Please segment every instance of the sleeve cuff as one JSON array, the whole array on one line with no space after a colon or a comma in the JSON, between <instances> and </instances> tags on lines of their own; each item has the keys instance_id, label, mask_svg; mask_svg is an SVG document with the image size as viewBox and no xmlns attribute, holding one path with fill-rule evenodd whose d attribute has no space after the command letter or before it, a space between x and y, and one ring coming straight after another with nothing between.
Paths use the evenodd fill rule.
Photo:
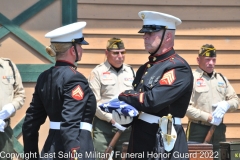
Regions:
<instances>
[{"instance_id":1,"label":"sleeve cuff","mask_svg":"<svg viewBox=\"0 0 240 160\"><path fill-rule=\"evenodd\" d=\"M204 112L200 115L203 115L201 116L202 120L207 122L208 120L209 114L211 113Z\"/></svg>"}]
</instances>

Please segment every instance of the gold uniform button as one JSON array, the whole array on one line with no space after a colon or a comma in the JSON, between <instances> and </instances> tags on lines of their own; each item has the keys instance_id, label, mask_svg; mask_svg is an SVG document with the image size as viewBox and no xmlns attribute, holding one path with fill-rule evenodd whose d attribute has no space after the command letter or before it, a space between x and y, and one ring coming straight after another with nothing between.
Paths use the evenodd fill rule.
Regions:
<instances>
[{"instance_id":1,"label":"gold uniform button","mask_svg":"<svg viewBox=\"0 0 240 160\"><path fill-rule=\"evenodd\" d=\"M139 89L139 92L141 92L141 89Z\"/></svg>"},{"instance_id":2,"label":"gold uniform button","mask_svg":"<svg viewBox=\"0 0 240 160\"><path fill-rule=\"evenodd\" d=\"M150 65L149 63L147 66L148 68L152 66Z\"/></svg>"},{"instance_id":3,"label":"gold uniform button","mask_svg":"<svg viewBox=\"0 0 240 160\"><path fill-rule=\"evenodd\" d=\"M136 84L134 84L134 87L136 87Z\"/></svg>"},{"instance_id":4,"label":"gold uniform button","mask_svg":"<svg viewBox=\"0 0 240 160\"><path fill-rule=\"evenodd\" d=\"M145 72L145 76L147 73L149 72Z\"/></svg>"},{"instance_id":5,"label":"gold uniform button","mask_svg":"<svg viewBox=\"0 0 240 160\"><path fill-rule=\"evenodd\" d=\"M153 61L156 61L157 58L155 57L154 56Z\"/></svg>"},{"instance_id":6,"label":"gold uniform button","mask_svg":"<svg viewBox=\"0 0 240 160\"><path fill-rule=\"evenodd\" d=\"M175 58L170 58L173 60Z\"/></svg>"},{"instance_id":7,"label":"gold uniform button","mask_svg":"<svg viewBox=\"0 0 240 160\"><path fill-rule=\"evenodd\" d=\"M72 152L75 158L73 159L75 160L79 159L75 157L76 151L77 150L73 150L73 152Z\"/></svg>"},{"instance_id":8,"label":"gold uniform button","mask_svg":"<svg viewBox=\"0 0 240 160\"><path fill-rule=\"evenodd\" d=\"M141 83L143 83L143 80L141 80Z\"/></svg>"}]
</instances>

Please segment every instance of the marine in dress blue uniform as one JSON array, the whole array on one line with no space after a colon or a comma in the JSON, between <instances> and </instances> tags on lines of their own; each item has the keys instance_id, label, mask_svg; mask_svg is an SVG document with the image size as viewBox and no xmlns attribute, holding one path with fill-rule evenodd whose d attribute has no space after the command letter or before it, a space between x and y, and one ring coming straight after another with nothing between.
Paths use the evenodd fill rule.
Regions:
<instances>
[{"instance_id":1,"label":"marine in dress blue uniform","mask_svg":"<svg viewBox=\"0 0 240 160\"><path fill-rule=\"evenodd\" d=\"M77 22L72 24L58 28L46 34L44 37L51 38L51 46L47 47L47 51L50 55L55 56L57 60L55 66L54 66L40 74L37 81L30 106L27 110L25 119L23 125L23 131L24 153L36 153L37 157L32 157L29 159L38 159L38 158L46 160L55 159L94 159L94 157L86 157L85 153L93 152L94 150L91 134L92 126L92 122L96 109L96 100L94 95L89 86L87 79L80 73L76 69L75 62L81 59L82 51L81 45L89 44L83 39L82 30L85 26L87 22ZM43 148L41 154L38 154L39 151L38 146L38 132L40 127L45 121L48 116L50 123L49 133Z\"/></svg>"},{"instance_id":2,"label":"marine in dress blue uniform","mask_svg":"<svg viewBox=\"0 0 240 160\"><path fill-rule=\"evenodd\" d=\"M133 82L134 90L127 90L119 95L119 100L123 101L135 107L140 113L138 117L133 119L132 126L132 131L128 148L128 153L139 153L140 156L127 156L127 159L146 159L151 158L151 154L155 145L155 136L159 126L159 122L161 122L161 118L170 114L172 115L172 119L173 127L176 132L172 139L176 138L171 144L170 149L165 146L165 157L159 155L159 158L174 159L188 159L187 155L188 151L187 142L185 136L184 130L181 124L181 120L185 115L192 92L193 82L193 77L190 66L188 64L182 57L177 54L173 48L174 37L176 26L180 24L181 20L178 18L167 14L151 11L142 11L137 15L142 19L144 24L139 33L144 33L143 39L144 37L145 48L150 54L146 63L139 68L136 74L136 77ZM155 47L155 51L150 47L157 43L157 39L159 43ZM166 141L165 133L162 138Z\"/></svg>"}]
</instances>

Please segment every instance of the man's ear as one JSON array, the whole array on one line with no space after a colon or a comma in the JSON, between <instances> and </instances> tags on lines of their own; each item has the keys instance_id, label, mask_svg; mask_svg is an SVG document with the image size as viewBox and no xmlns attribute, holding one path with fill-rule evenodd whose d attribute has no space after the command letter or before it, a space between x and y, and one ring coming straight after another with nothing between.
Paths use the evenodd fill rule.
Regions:
<instances>
[{"instance_id":1,"label":"man's ear","mask_svg":"<svg viewBox=\"0 0 240 160\"><path fill-rule=\"evenodd\" d=\"M167 42L171 40L173 35L172 34L171 32L167 32L166 35L166 40Z\"/></svg>"},{"instance_id":2,"label":"man's ear","mask_svg":"<svg viewBox=\"0 0 240 160\"><path fill-rule=\"evenodd\" d=\"M106 48L105 53L106 58L107 57L109 52Z\"/></svg>"},{"instance_id":3,"label":"man's ear","mask_svg":"<svg viewBox=\"0 0 240 160\"><path fill-rule=\"evenodd\" d=\"M200 58L198 55L197 60L198 65L199 64Z\"/></svg>"},{"instance_id":4,"label":"man's ear","mask_svg":"<svg viewBox=\"0 0 240 160\"><path fill-rule=\"evenodd\" d=\"M75 55L75 50L74 46L71 46L70 50L70 54L73 55Z\"/></svg>"}]
</instances>

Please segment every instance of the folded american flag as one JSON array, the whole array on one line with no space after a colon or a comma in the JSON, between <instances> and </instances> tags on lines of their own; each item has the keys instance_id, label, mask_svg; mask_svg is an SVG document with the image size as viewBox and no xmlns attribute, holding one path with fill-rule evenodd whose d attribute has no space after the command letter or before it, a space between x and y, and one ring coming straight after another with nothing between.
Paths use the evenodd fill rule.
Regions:
<instances>
[{"instance_id":1,"label":"folded american flag","mask_svg":"<svg viewBox=\"0 0 240 160\"><path fill-rule=\"evenodd\" d=\"M123 101L119 101L118 98L114 98L116 99L113 99L108 102L104 103L98 106L102 109L100 110L102 110L109 113L112 113L113 110L117 111L117 112L126 116L129 116L134 117L138 115L138 111L132 106L128 104Z\"/></svg>"}]
</instances>

